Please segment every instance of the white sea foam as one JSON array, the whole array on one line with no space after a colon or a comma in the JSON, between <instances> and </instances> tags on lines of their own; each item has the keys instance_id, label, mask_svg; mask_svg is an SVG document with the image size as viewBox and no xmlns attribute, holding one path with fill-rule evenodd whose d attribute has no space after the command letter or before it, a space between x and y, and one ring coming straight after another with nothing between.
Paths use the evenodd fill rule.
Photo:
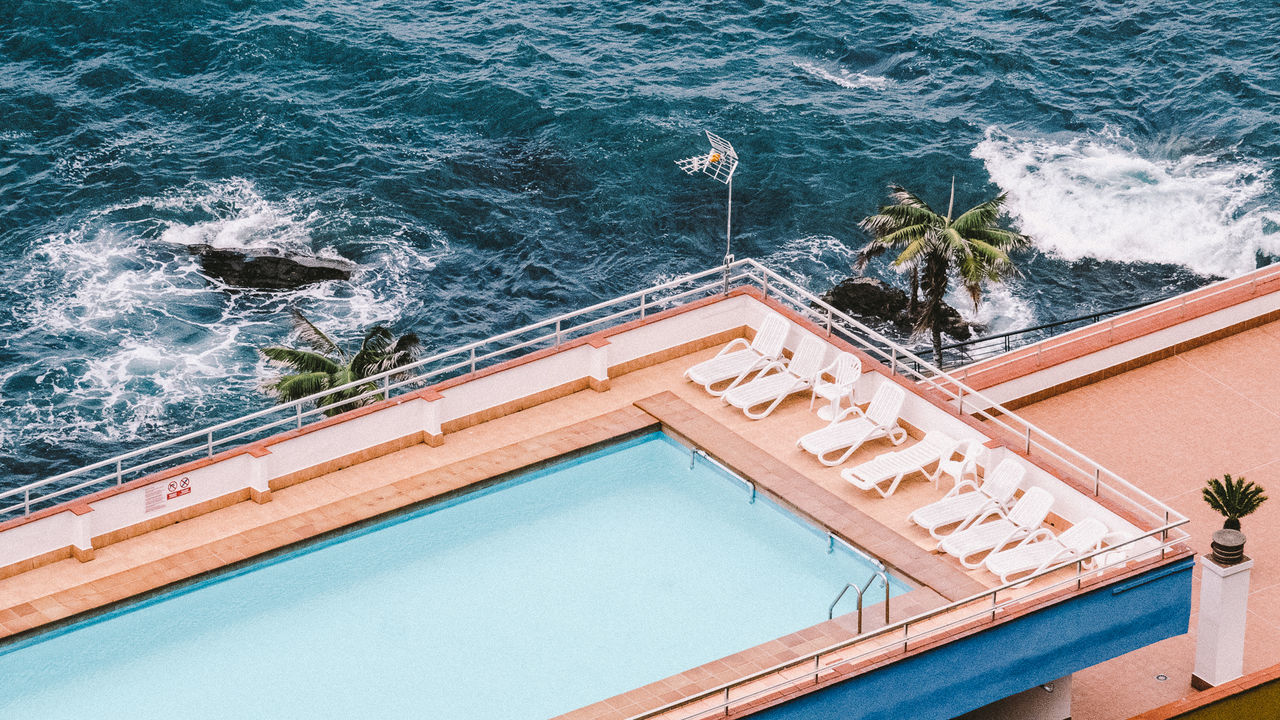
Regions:
<instances>
[{"instance_id":1,"label":"white sea foam","mask_svg":"<svg viewBox=\"0 0 1280 720\"><path fill-rule=\"evenodd\" d=\"M192 413L190 423L201 424L203 408L241 402L255 394L264 372L254 347L286 339L285 309L297 306L335 335L347 339L375 323L399 323L414 306L413 291L449 250L445 237L436 235L426 250L403 239L404 228L381 235L344 237L344 248L365 260L350 282L327 282L283 292L233 291L203 275L195 258L167 243L212 242L219 245L297 247L315 252L311 235L316 227L346 226L354 219L316 213L306 198L267 200L246 180L198 186L101 210L38 244L23 260L0 273L0 279L26 300L12 311L23 329L18 332L51 350L0 382L0 435L15 443L44 439L58 443L128 441L152 435L163 418L172 423L174 413ZM154 238L156 222L163 223L158 243Z\"/></svg>"},{"instance_id":2,"label":"white sea foam","mask_svg":"<svg viewBox=\"0 0 1280 720\"><path fill-rule=\"evenodd\" d=\"M793 62L794 66L811 76L837 85L847 89L859 89L863 88L880 89L886 88L890 81L882 76L866 74L837 67L834 72L812 62L804 62Z\"/></svg>"},{"instance_id":3,"label":"white sea foam","mask_svg":"<svg viewBox=\"0 0 1280 720\"><path fill-rule=\"evenodd\" d=\"M984 289L979 305L975 308L969 295L961 288L954 289L948 296L948 302L959 311L964 320L978 327L978 335L987 335L1034 326L1037 322L1036 312L1030 302L1017 296L1013 284L997 284Z\"/></svg>"},{"instance_id":4,"label":"white sea foam","mask_svg":"<svg viewBox=\"0 0 1280 720\"><path fill-rule=\"evenodd\" d=\"M856 258L856 250L834 236L815 234L788 240L764 258L763 263L787 276L793 281L815 292L820 293L851 274L853 262Z\"/></svg>"},{"instance_id":5,"label":"white sea foam","mask_svg":"<svg viewBox=\"0 0 1280 720\"><path fill-rule=\"evenodd\" d=\"M1151 262L1181 264L1204 274L1228 276L1254 269L1256 252L1280 253L1280 234L1274 233L1274 223L1280 222L1270 191L1268 171L1262 163L1232 156L1187 154L1169 158L1145 149L1113 130L1085 137L1061 138L1015 136L990 128L972 156L983 160L993 181L1009 194L1008 211L1043 250L1071 261L1085 257L1124 262Z\"/></svg>"}]
</instances>

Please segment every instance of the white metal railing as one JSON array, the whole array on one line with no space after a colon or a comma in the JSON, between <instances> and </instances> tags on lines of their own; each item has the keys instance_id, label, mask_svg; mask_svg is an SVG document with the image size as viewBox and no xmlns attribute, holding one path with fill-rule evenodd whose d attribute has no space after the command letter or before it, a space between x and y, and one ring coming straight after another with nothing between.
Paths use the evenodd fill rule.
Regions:
<instances>
[{"instance_id":1,"label":"white metal railing","mask_svg":"<svg viewBox=\"0 0 1280 720\"><path fill-rule=\"evenodd\" d=\"M702 271L439 353L394 370L387 371L303 398L264 409L31 483L0 492L0 520L30 513L34 510L100 490L202 456L210 457L234 443L241 444L320 419L328 409L349 407L410 392L453 377L471 373L511 357L515 353L559 346L568 341L685 302L719 294L724 288L750 279L742 273L754 265L743 262ZM343 402L320 404L323 398L341 390L368 388Z\"/></svg>"},{"instance_id":2,"label":"white metal railing","mask_svg":"<svg viewBox=\"0 0 1280 720\"><path fill-rule=\"evenodd\" d=\"M1139 555L1108 563L1107 554L1127 553L1126 548L1150 536L1144 535L1038 573L1026 579L1004 585L882 627L723 684L683 697L659 707L629 716L628 720L649 720L657 718L688 720L727 716L734 710L787 691L817 686L852 673L859 664L892 659L958 628L996 622L1002 614L1008 615L1071 588L1080 589L1094 577L1131 560L1160 557L1183 540L1170 538L1156 547L1132 551ZM1031 590L1022 590L1018 586L1041 578L1047 581ZM1047 577L1072 566L1075 571L1060 579ZM1179 522L1164 529L1173 529Z\"/></svg>"},{"instance_id":3,"label":"white metal railing","mask_svg":"<svg viewBox=\"0 0 1280 720\"><path fill-rule=\"evenodd\" d=\"M1187 518L1105 467L851 317L839 311L801 287L756 262L745 259L750 274L766 294L840 338L886 363L894 373L913 379L919 388L941 394L958 415L970 414L1011 435L1006 440L1018 441L1028 456L1049 458L1083 487L1122 506L1138 517L1138 535L1117 539L1103 549L870 632L792 660L632 716L629 720L646 720L659 717L687 720L729 715L732 710L785 690L818 685L859 663L901 652L959 626L988 619L993 623L1002 611L1036 602L1073 585L1078 589L1091 577L1133 562L1162 558L1189 537L1180 527L1188 522ZM1074 565L1074 572L1063 578L1050 577Z\"/></svg>"},{"instance_id":4,"label":"white metal railing","mask_svg":"<svg viewBox=\"0 0 1280 720\"><path fill-rule=\"evenodd\" d=\"M691 710L671 717L689 718L728 714L731 708L803 682L818 683L847 665L923 641L949 629L983 618L997 619L1000 612L1084 581L1114 564L1161 557L1188 537L1180 528L1188 519L1106 468L895 343L754 260L745 259L677 279L430 356L411 365L250 414L1 493L0 520L77 493L112 484L201 455L213 456L219 447L272 433L287 425L300 427L332 408L413 391L449 378L472 373L517 352L556 347L574 338L701 297L711 297L735 287L752 286L837 337L887 364L891 371L913 381L923 391L937 393L959 415L968 414L981 419L1031 456L1049 459L1080 486L1133 512L1140 532L1079 559L864 634L822 650L635 716L635 720ZM371 385L354 399L316 407L316 403L332 392ZM1073 565L1076 571L1065 578L1049 577ZM1029 592L1021 586L1045 579Z\"/></svg>"},{"instance_id":5,"label":"white metal railing","mask_svg":"<svg viewBox=\"0 0 1280 720\"><path fill-rule=\"evenodd\" d=\"M747 259L702 271L427 357L415 363L291 402L281 404L0 493L0 519L30 512L58 500L90 492L201 456L212 456L220 449L319 419L328 410L414 391L449 378L472 373L520 352L559 346L566 341L670 307L743 285L756 286L766 295L890 366L891 370L950 400L958 414L967 412L1012 435L1028 454L1045 456L1072 474L1077 482L1100 497L1108 496L1130 505L1150 521L1162 525L1184 517L1109 470L892 341L754 260ZM316 405L326 396L344 389L368 387L353 399L326 405Z\"/></svg>"}]
</instances>

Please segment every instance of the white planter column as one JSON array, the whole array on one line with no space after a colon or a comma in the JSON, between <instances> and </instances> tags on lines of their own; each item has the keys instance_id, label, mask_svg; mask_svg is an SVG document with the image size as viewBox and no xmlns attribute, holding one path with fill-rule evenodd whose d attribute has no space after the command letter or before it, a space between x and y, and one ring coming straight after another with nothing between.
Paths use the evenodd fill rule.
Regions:
<instances>
[{"instance_id":1,"label":"white planter column","mask_svg":"<svg viewBox=\"0 0 1280 720\"><path fill-rule=\"evenodd\" d=\"M1241 563L1220 566L1212 556L1201 556L1199 560L1203 570L1200 587L1195 663L1191 685L1197 689L1204 689L1234 680L1242 676L1247 602L1253 560L1246 558Z\"/></svg>"}]
</instances>

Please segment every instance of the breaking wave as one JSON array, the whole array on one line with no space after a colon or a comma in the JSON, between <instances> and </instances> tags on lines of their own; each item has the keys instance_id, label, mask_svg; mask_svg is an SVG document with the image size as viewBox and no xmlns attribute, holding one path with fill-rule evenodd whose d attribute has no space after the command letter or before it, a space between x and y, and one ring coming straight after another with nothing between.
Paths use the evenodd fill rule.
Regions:
<instances>
[{"instance_id":1,"label":"breaking wave","mask_svg":"<svg viewBox=\"0 0 1280 720\"><path fill-rule=\"evenodd\" d=\"M1268 194L1269 173L1263 164L1226 153L1150 153L1114 130L1081 138L1021 137L990 128L972 154L984 162L993 181L1009 194L1008 210L1042 250L1070 261L1090 257L1103 260L1178 264L1207 275L1229 276L1256 268L1256 254L1280 252L1280 235L1268 232L1268 224L1280 223L1280 213L1263 203Z\"/></svg>"}]
</instances>

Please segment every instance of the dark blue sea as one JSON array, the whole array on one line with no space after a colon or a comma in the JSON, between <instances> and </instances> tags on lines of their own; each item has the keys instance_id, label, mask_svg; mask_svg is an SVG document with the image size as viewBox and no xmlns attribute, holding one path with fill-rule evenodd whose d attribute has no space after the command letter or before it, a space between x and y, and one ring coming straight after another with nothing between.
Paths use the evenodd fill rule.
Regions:
<instances>
[{"instance_id":1,"label":"dark blue sea","mask_svg":"<svg viewBox=\"0 0 1280 720\"><path fill-rule=\"evenodd\" d=\"M681 174L672 161L704 150L704 128L731 139L743 159L735 179L735 252L762 260L819 292L844 276L863 237L855 223L877 208L889 183L903 183L943 208L954 175L959 207L1007 190L1011 222L1036 238L1037 249L1018 257L1024 276L990 295L971 316L992 333L1167 295L1252 269L1280 251L1280 119L1280 6L1272 0L929 0L649 2L182 0L168 2L0 0L0 485L28 482L132 447L266 406L257 386L268 373L253 348L284 339L291 306L348 341L375 322L418 331L431 347L446 348L717 263L722 253L724 187ZM350 258L362 266L353 279L289 292L237 291L204 277L185 246L194 243L298 250ZM870 273L901 281L880 264Z\"/></svg>"}]
</instances>

